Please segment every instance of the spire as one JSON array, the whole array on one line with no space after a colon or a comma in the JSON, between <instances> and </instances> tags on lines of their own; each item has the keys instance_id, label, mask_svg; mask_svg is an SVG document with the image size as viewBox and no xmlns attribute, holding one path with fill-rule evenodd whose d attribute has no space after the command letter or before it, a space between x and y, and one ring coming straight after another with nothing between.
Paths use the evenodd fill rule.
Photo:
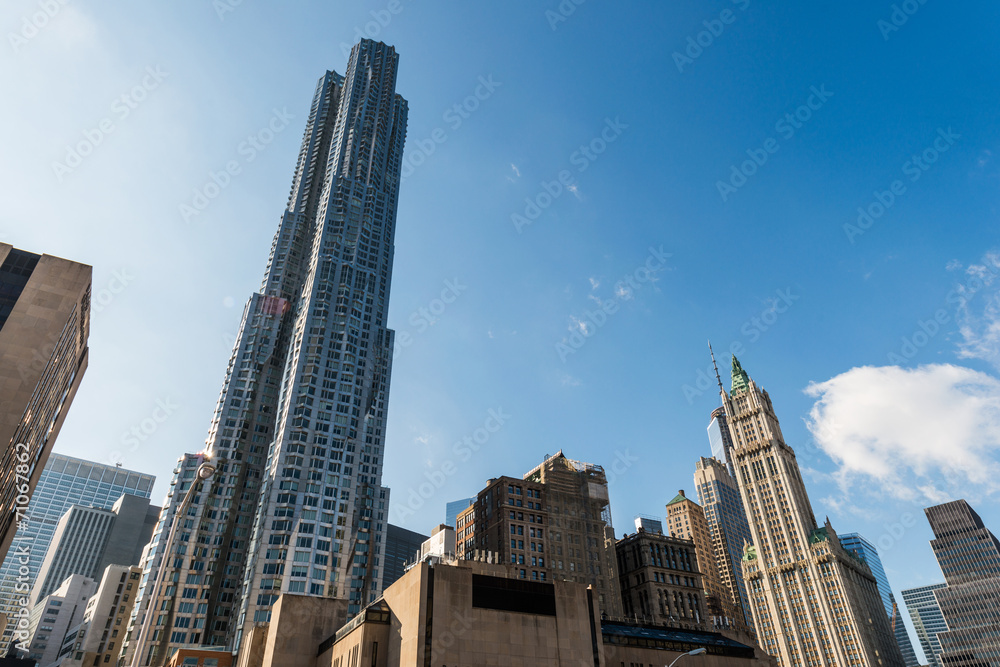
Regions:
<instances>
[{"instance_id":1,"label":"spire","mask_svg":"<svg viewBox=\"0 0 1000 667\"><path fill-rule=\"evenodd\" d=\"M721 393L724 393L724 390L714 354L711 344L709 339L708 343L715 373L717 380L718 385Z\"/></svg>"},{"instance_id":2,"label":"spire","mask_svg":"<svg viewBox=\"0 0 1000 667\"><path fill-rule=\"evenodd\" d=\"M734 394L738 391L743 391L747 389L749 382L749 377L745 370L741 367L740 363L734 354L732 360L732 386L731 390Z\"/></svg>"}]
</instances>

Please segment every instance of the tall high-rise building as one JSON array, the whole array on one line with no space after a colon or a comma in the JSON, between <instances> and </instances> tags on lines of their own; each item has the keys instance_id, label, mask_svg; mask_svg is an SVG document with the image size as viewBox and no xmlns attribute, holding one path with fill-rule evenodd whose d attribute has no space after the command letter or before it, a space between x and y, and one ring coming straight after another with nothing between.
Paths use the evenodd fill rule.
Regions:
<instances>
[{"instance_id":1,"label":"tall high-rise building","mask_svg":"<svg viewBox=\"0 0 1000 667\"><path fill-rule=\"evenodd\" d=\"M945 583L902 590L901 594L906 608L909 614L927 663L935 667L943 667L940 657L941 646L937 636L940 632L945 632L948 628L934 592L946 587Z\"/></svg>"},{"instance_id":2,"label":"tall high-rise building","mask_svg":"<svg viewBox=\"0 0 1000 667\"><path fill-rule=\"evenodd\" d=\"M457 518L460 513L469 507L475 502L476 498L472 497L446 503L446 510L445 525L455 528L457 523Z\"/></svg>"},{"instance_id":3,"label":"tall high-rise building","mask_svg":"<svg viewBox=\"0 0 1000 667\"><path fill-rule=\"evenodd\" d=\"M695 546L706 596L707 615L713 620L708 627L716 626L729 627L745 631L750 630L745 621L742 611L735 607L730 590L723 582L720 575L707 519L703 508L686 496L682 489L666 506L667 516L667 528L670 535L692 541Z\"/></svg>"},{"instance_id":4,"label":"tall high-rise building","mask_svg":"<svg viewBox=\"0 0 1000 667\"><path fill-rule=\"evenodd\" d=\"M717 570L722 584L730 600L739 625L753 635L753 622L742 571L741 562L744 546L753 542L736 480L718 459L701 457L697 463L694 480L699 499L703 509Z\"/></svg>"},{"instance_id":5,"label":"tall high-rise building","mask_svg":"<svg viewBox=\"0 0 1000 667\"><path fill-rule=\"evenodd\" d=\"M388 524L387 528L384 555L385 560L384 567L384 586L389 586L404 575L406 565L415 562L423 544L429 537L392 524Z\"/></svg>"},{"instance_id":6,"label":"tall high-rise building","mask_svg":"<svg viewBox=\"0 0 1000 667\"><path fill-rule=\"evenodd\" d=\"M28 549L27 565L21 564L21 557L13 550L0 567L0 611L15 622L7 624L3 638L3 645L10 641L23 608L30 612L30 608L19 604L22 599L27 597L18 586L19 579L27 584L27 590L31 591L38 581L38 574L61 517L74 505L111 509L123 494L132 495L148 500L155 481L155 476L116 466L87 461L54 452L49 458L29 502L28 509L29 522L18 531L18 541ZM21 577L21 567L28 567L28 575Z\"/></svg>"},{"instance_id":7,"label":"tall high-rise building","mask_svg":"<svg viewBox=\"0 0 1000 667\"><path fill-rule=\"evenodd\" d=\"M712 456L726 467L731 476L735 477L735 471L732 465L732 457L731 453L732 443L724 407L718 407L711 414L711 420L707 430Z\"/></svg>"},{"instance_id":8,"label":"tall high-rise building","mask_svg":"<svg viewBox=\"0 0 1000 667\"><path fill-rule=\"evenodd\" d=\"M975 667L1000 665L1000 542L984 524L981 518L965 500L958 500L928 508L924 510L936 538L930 542L947 585L934 591L948 630L938 633L941 662L948 667Z\"/></svg>"},{"instance_id":9,"label":"tall high-rise building","mask_svg":"<svg viewBox=\"0 0 1000 667\"><path fill-rule=\"evenodd\" d=\"M568 580L593 585L599 607L609 616L621 616L622 604L616 567L615 539L611 519L606 475L600 466L569 459L560 451L520 478L505 476L489 480L487 485L478 495L475 504L459 514L456 551L460 558L482 560L510 564L519 578L534 581Z\"/></svg>"},{"instance_id":10,"label":"tall high-rise building","mask_svg":"<svg viewBox=\"0 0 1000 667\"><path fill-rule=\"evenodd\" d=\"M31 593L32 604L47 595L71 574L80 574L98 581L107 566L112 564L125 566L138 565L144 548L149 541L160 511L159 507L150 505L148 499L124 493L110 510L94 507L73 506L60 519L38 574L37 582Z\"/></svg>"},{"instance_id":11,"label":"tall high-rise building","mask_svg":"<svg viewBox=\"0 0 1000 667\"><path fill-rule=\"evenodd\" d=\"M17 531L30 522L27 512L30 501L87 366L92 267L48 255L38 255L13 248L10 244L0 243L0 442L4 451L0 464L0 561L5 558Z\"/></svg>"},{"instance_id":12,"label":"tall high-rise building","mask_svg":"<svg viewBox=\"0 0 1000 667\"><path fill-rule=\"evenodd\" d=\"M742 565L759 643L785 667L805 665L875 667L903 667L903 661L890 629L876 582L869 569L842 546L828 519L823 527L817 526L793 449L785 444L770 396L756 385L733 357L731 392L721 392L733 444L733 461L754 544L746 549Z\"/></svg>"},{"instance_id":13,"label":"tall high-rise building","mask_svg":"<svg viewBox=\"0 0 1000 667\"><path fill-rule=\"evenodd\" d=\"M237 645L246 629L267 620L281 592L347 598L351 616L382 591L388 490L381 486L393 332L386 327L402 156L407 122L407 102L395 92L398 56L393 47L366 39L354 46L344 76L330 70L319 81L311 107L287 205L276 233L261 289L247 303L204 450L216 461L216 473L191 500L192 525L202 539L190 549L171 544L167 565L178 572L195 598L209 600L205 613L173 614L172 627L156 628L139 654L143 665L154 655L159 662L173 648L195 644ZM175 592L167 580L155 594L155 607L172 606ZM187 630L195 620L205 629L200 633Z\"/></svg>"},{"instance_id":14,"label":"tall high-rise building","mask_svg":"<svg viewBox=\"0 0 1000 667\"><path fill-rule=\"evenodd\" d=\"M893 593L876 548L873 544L858 533L849 533L838 536L843 547L868 565L870 570L876 581L879 593L887 615L890 619L890 625L906 667L920 667L917 659L905 625L899 616L901 611L896 604Z\"/></svg>"}]
</instances>

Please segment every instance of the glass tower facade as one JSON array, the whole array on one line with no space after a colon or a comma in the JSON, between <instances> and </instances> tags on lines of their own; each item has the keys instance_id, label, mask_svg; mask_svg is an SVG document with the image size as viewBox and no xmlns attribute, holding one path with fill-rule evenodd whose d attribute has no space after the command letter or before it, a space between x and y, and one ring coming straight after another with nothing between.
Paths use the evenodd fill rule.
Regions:
<instances>
[{"instance_id":1,"label":"glass tower facade","mask_svg":"<svg viewBox=\"0 0 1000 667\"><path fill-rule=\"evenodd\" d=\"M1000 560L1000 542L984 524L980 517L964 499L928 508L925 511L935 536L931 545L945 578L946 586L934 592L948 629L937 634L941 650L941 662L949 667L979 667L985 665L1000 665Z\"/></svg>"},{"instance_id":2,"label":"glass tower facade","mask_svg":"<svg viewBox=\"0 0 1000 667\"><path fill-rule=\"evenodd\" d=\"M845 549L855 554L859 559L867 564L876 580L879 592L887 615L894 624L893 631L906 667L918 667L919 665L908 634L905 625L899 617L900 611L897 607L894 611L895 599L876 548L873 544L858 533L849 533L839 536L840 540Z\"/></svg>"},{"instance_id":3,"label":"glass tower facade","mask_svg":"<svg viewBox=\"0 0 1000 667\"><path fill-rule=\"evenodd\" d=\"M726 466L716 458L702 458L696 464L694 480L700 503L703 508L711 539L713 553L721 580L728 590L731 602L746 628L752 633L754 627L741 566L741 561L745 544L752 544L752 536L743 506L737 481L732 476Z\"/></svg>"},{"instance_id":4,"label":"glass tower facade","mask_svg":"<svg viewBox=\"0 0 1000 667\"><path fill-rule=\"evenodd\" d=\"M381 486L386 416L394 333L386 327L401 164L408 112L406 101L394 92L399 56L389 45L364 39L353 48L344 76L330 70L318 81L286 207L275 235L261 288L247 303L205 447L218 471L195 492L184 518L186 531L160 562L171 571L155 594L155 609L172 609L172 614L158 614L146 646L139 647L142 665L179 647L194 645L237 646L247 628L269 620L272 606L283 592L348 599L350 616L378 597L382 589L388 489ZM194 607L174 602L179 596L207 601ZM179 592L169 579L186 581ZM169 522L160 519L161 530L169 530Z\"/></svg>"},{"instance_id":5,"label":"glass tower facade","mask_svg":"<svg viewBox=\"0 0 1000 667\"><path fill-rule=\"evenodd\" d=\"M155 476L53 453L49 458L29 502L27 515L29 519L17 534L15 545L26 545L28 549L28 583L32 588L60 518L74 505L110 510L122 495L127 494L149 499ZM0 613L5 613L9 619L14 619L21 608L15 603L22 595L15 595L15 587L18 581L21 556L14 549L10 552L0 568ZM9 642L17 621L8 623L3 638L4 645Z\"/></svg>"},{"instance_id":6,"label":"glass tower facade","mask_svg":"<svg viewBox=\"0 0 1000 667\"><path fill-rule=\"evenodd\" d=\"M735 470L732 464L732 458L731 454L732 442L724 407L719 407L712 412L710 424L707 429L712 456L725 465L731 476L735 477Z\"/></svg>"},{"instance_id":7,"label":"glass tower facade","mask_svg":"<svg viewBox=\"0 0 1000 667\"><path fill-rule=\"evenodd\" d=\"M925 657L926 663L935 667L943 667L940 658L941 646L937 634L947 630L947 626L934 592L947 586L943 583L933 585L902 590L901 594L909 614Z\"/></svg>"},{"instance_id":8,"label":"glass tower facade","mask_svg":"<svg viewBox=\"0 0 1000 667\"><path fill-rule=\"evenodd\" d=\"M457 518L460 513L475 503L476 497L459 500L446 503L446 513L445 524L454 528L456 528Z\"/></svg>"}]
</instances>

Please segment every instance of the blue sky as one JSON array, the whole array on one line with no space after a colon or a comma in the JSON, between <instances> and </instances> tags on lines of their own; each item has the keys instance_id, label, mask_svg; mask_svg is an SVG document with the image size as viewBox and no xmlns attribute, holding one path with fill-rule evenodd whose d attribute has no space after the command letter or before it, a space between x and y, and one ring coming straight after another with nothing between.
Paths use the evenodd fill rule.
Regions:
<instances>
[{"instance_id":1,"label":"blue sky","mask_svg":"<svg viewBox=\"0 0 1000 667\"><path fill-rule=\"evenodd\" d=\"M543 2L520 6L397 2L277 4L248 0L105 7L90 3L14 2L4 7L0 78L9 100L0 110L0 238L24 249L60 255L95 266L91 364L56 450L156 473L160 497L176 456L201 448L244 302L257 289L288 188L315 83L326 69L345 70L347 48L361 35L384 40L401 52L398 91L410 102L406 178L401 195L389 321L401 341L394 361L384 482L393 489L395 520L422 532L443 520L445 502L475 494L490 476L522 474L553 452L619 469L610 487L616 529L627 532L636 513L659 515L679 488L691 490L695 459L709 453L705 427L719 397L704 380L709 337L728 376L728 349L737 344L744 367L772 395L787 440L798 452L818 519L882 542L886 571L895 589L940 581L923 506L965 496L995 530L1000 413L1000 321L998 195L997 5L912 2L913 15L895 15L891 2L767 6L755 0L705 2L679 8L666 3ZM504 418L496 433L482 432L492 409ZM429 499L407 500L432 481L442 482ZM484 440L477 452L454 447L466 437Z\"/></svg>"}]
</instances>

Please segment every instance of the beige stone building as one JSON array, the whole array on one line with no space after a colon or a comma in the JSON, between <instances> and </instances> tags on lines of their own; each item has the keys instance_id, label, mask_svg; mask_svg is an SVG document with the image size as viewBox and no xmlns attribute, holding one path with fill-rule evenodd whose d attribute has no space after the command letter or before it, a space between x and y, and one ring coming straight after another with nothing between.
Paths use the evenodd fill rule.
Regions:
<instances>
[{"instance_id":1,"label":"beige stone building","mask_svg":"<svg viewBox=\"0 0 1000 667\"><path fill-rule=\"evenodd\" d=\"M4 559L16 533L18 521L23 520L28 500L38 481L87 366L92 267L48 255L39 255L16 249L0 242L0 440L4 451L0 466L0 563Z\"/></svg>"},{"instance_id":2,"label":"beige stone building","mask_svg":"<svg viewBox=\"0 0 1000 667\"><path fill-rule=\"evenodd\" d=\"M607 482L603 469L599 466L568 459L560 450L520 479L506 476L490 480L471 507L459 514L457 531L458 553L462 557L512 565L517 577L532 581L569 580L593 586L600 609L608 615L616 617L622 614Z\"/></svg>"},{"instance_id":3,"label":"beige stone building","mask_svg":"<svg viewBox=\"0 0 1000 667\"><path fill-rule=\"evenodd\" d=\"M257 626L238 657L237 667L463 667L489 665L500 667L617 667L621 665L667 665L684 652L703 649L707 652L695 659L700 667L761 667L774 664L762 652L716 633L606 620L602 621L592 586L561 580L543 582L520 579L517 567L464 560L447 562L422 562L413 567L380 598L345 625L346 607L341 601L284 594L277 602L270 623Z\"/></svg>"},{"instance_id":4,"label":"beige stone building","mask_svg":"<svg viewBox=\"0 0 1000 667\"><path fill-rule=\"evenodd\" d=\"M671 535L693 542L703 578L707 609L707 614L711 619L710 626L718 625L747 631L741 611L734 605L729 587L724 584L720 574L708 523L702 507L686 496L684 490L679 490L678 495L666 504L667 518L667 529Z\"/></svg>"},{"instance_id":5,"label":"beige stone building","mask_svg":"<svg viewBox=\"0 0 1000 667\"><path fill-rule=\"evenodd\" d=\"M823 527L817 526L793 450L785 443L770 397L750 379L734 356L731 393L721 392L732 439L734 464L753 539L753 546L747 548L742 565L759 643L785 667L811 666L830 667L900 667L904 665L870 569L843 548L828 519Z\"/></svg>"},{"instance_id":6,"label":"beige stone building","mask_svg":"<svg viewBox=\"0 0 1000 667\"><path fill-rule=\"evenodd\" d=\"M60 667L86 667L116 664L125 636L129 618L138 593L141 570L138 566L126 566L111 564L104 570L96 591L87 601L81 623L69 629L62 643L58 663Z\"/></svg>"}]
</instances>

